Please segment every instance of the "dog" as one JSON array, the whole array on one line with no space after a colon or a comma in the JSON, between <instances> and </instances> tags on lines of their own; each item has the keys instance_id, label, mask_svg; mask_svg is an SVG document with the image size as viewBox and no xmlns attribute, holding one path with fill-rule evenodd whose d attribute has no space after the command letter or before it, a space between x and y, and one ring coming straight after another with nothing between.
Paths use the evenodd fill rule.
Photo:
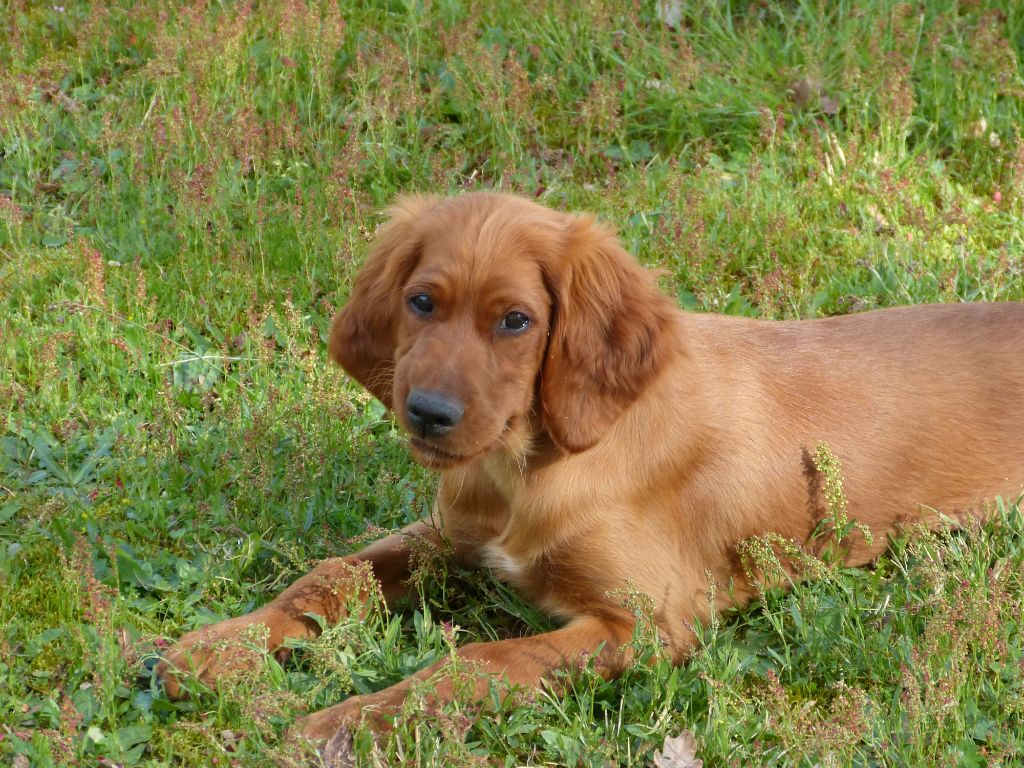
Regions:
<instances>
[{"instance_id":1,"label":"dog","mask_svg":"<svg viewBox=\"0 0 1024 768\"><path fill-rule=\"evenodd\" d=\"M182 677L190 673L209 683L241 663L239 655L217 651L255 624L267 627L266 649L281 652L286 639L316 636L320 626L309 613L336 623L359 590L352 569L368 563L386 601L406 593L414 538L447 544L458 563L486 566L563 625L548 634L464 645L457 653L482 671L471 694L484 699L491 685L539 687L558 669L589 659L603 676L614 677L628 664L636 618L617 595L627 588L649 596L661 641L675 663L683 663L698 642L693 626L757 596L759 579L744 563L739 542L768 533L787 541L812 542L829 512L813 453L822 443L841 464L847 514L859 529L842 540L839 556L848 565L866 564L885 549L887 536L914 522L933 527L985 513L995 497L1017 498L1024 488L1024 303L907 306L815 320L769 321L681 311L657 286L657 277L624 251L612 229L589 216L567 215L512 195L472 193L452 198L409 195L396 203L330 332L329 355L391 410L406 433L413 458L441 474L433 515L354 554L324 561L261 609L187 634L167 653L158 670L170 697L183 696ZM384 729L416 680L432 679L435 704L455 695L442 662L380 692L355 696L299 721L300 733L321 742L365 718ZM709 578L724 586L710 604Z\"/></svg>"}]
</instances>

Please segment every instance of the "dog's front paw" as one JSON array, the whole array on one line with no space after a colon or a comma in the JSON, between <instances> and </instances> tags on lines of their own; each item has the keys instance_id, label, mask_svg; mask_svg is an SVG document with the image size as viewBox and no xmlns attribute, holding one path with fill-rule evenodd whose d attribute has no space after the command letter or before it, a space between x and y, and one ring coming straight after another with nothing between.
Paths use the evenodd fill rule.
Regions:
<instances>
[{"instance_id":1,"label":"dog's front paw","mask_svg":"<svg viewBox=\"0 0 1024 768\"><path fill-rule=\"evenodd\" d=\"M253 613L219 622L188 633L166 652L155 670L161 680L170 699L187 699L188 692L182 683L191 677L208 686L225 677L248 673L259 668L267 650L275 650L279 658L287 656L288 650L279 647L285 639L307 637L314 633L306 623L272 610L262 609Z\"/></svg>"},{"instance_id":2,"label":"dog's front paw","mask_svg":"<svg viewBox=\"0 0 1024 768\"><path fill-rule=\"evenodd\" d=\"M365 721L375 732L374 739L393 725L389 716L385 722L378 720L378 705L371 704L380 694L371 694L364 696L353 696L339 704L308 715L295 723L292 731L319 750L321 765L325 768L348 768L355 765L355 755L353 733Z\"/></svg>"},{"instance_id":3,"label":"dog's front paw","mask_svg":"<svg viewBox=\"0 0 1024 768\"><path fill-rule=\"evenodd\" d=\"M342 731L349 734L360 724L363 714L362 697L354 696L341 703L310 714L297 721L293 727L296 732L304 738L320 747L322 751L326 750L326 745L337 735Z\"/></svg>"},{"instance_id":4,"label":"dog's front paw","mask_svg":"<svg viewBox=\"0 0 1024 768\"><path fill-rule=\"evenodd\" d=\"M342 730L349 732L364 724L378 734L391 730L394 725L394 718L401 710L405 697L405 692L398 686L371 694L353 696L338 704L311 714L297 721L293 727L298 734L324 749L324 745Z\"/></svg>"}]
</instances>

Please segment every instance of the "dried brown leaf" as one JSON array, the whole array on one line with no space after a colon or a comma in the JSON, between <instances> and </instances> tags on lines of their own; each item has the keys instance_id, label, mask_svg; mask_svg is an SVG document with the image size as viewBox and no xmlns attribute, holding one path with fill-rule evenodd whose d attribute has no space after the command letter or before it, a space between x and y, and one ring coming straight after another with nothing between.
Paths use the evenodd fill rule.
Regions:
<instances>
[{"instance_id":1,"label":"dried brown leaf","mask_svg":"<svg viewBox=\"0 0 1024 768\"><path fill-rule=\"evenodd\" d=\"M690 731L682 731L677 737L666 736L662 749L655 752L652 765L656 768L702 768L704 762L696 757L697 746L696 739Z\"/></svg>"},{"instance_id":2,"label":"dried brown leaf","mask_svg":"<svg viewBox=\"0 0 1024 768\"><path fill-rule=\"evenodd\" d=\"M327 742L322 751L322 763L325 768L355 768L355 758L352 733L345 727L339 729L331 739Z\"/></svg>"},{"instance_id":3,"label":"dried brown leaf","mask_svg":"<svg viewBox=\"0 0 1024 768\"><path fill-rule=\"evenodd\" d=\"M816 78L807 77L793 80L789 85L787 91L789 97L794 104L801 109L808 106L815 97L819 94L822 87L822 82Z\"/></svg>"},{"instance_id":4,"label":"dried brown leaf","mask_svg":"<svg viewBox=\"0 0 1024 768\"><path fill-rule=\"evenodd\" d=\"M660 0L656 5L656 18L670 28L675 29L679 28L683 20L683 9L681 0Z\"/></svg>"}]
</instances>

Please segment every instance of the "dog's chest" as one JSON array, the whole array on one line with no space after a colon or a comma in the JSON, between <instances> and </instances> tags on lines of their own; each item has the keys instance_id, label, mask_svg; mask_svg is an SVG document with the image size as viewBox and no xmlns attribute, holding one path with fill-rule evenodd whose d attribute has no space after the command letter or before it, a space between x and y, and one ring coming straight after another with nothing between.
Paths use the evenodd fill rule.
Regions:
<instances>
[{"instance_id":1,"label":"dog's chest","mask_svg":"<svg viewBox=\"0 0 1024 768\"><path fill-rule=\"evenodd\" d=\"M487 475L491 485L507 513L501 530L478 545L480 561L491 570L495 577L516 587L526 598L550 613L558 615L573 615L573 611L568 609L558 597L559 558L551 551L552 542L557 538L550 522L555 517L546 506L536 504L537 489L529 486L527 479L530 475L521 471L520 467L503 456L487 464Z\"/></svg>"},{"instance_id":2,"label":"dog's chest","mask_svg":"<svg viewBox=\"0 0 1024 768\"><path fill-rule=\"evenodd\" d=\"M500 544L499 537L483 546L483 561L494 573L500 579L521 586L529 571L525 559L513 555Z\"/></svg>"},{"instance_id":3,"label":"dog's chest","mask_svg":"<svg viewBox=\"0 0 1024 768\"><path fill-rule=\"evenodd\" d=\"M507 528L511 523L515 507L522 497L524 486L522 475L515 472L508 457L501 455L492 458L485 463L487 477L509 513L509 517L505 520L505 529L484 543L481 549L482 562L493 571L497 578L517 585L521 584L528 571L528 559L514 552L508 545Z\"/></svg>"},{"instance_id":4,"label":"dog's chest","mask_svg":"<svg viewBox=\"0 0 1024 768\"><path fill-rule=\"evenodd\" d=\"M579 602L573 590L566 588L567 582L572 580L570 574L546 557L535 559L514 556L496 540L483 547L483 561L492 571L495 577L516 587L523 597L549 615L567 620L579 614Z\"/></svg>"}]
</instances>

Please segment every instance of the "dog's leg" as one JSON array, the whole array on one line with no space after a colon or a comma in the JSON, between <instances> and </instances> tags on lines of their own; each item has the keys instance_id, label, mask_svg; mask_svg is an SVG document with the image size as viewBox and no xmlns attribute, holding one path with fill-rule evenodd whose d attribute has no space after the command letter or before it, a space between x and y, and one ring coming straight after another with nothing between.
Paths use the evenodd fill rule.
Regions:
<instances>
[{"instance_id":1,"label":"dog's leg","mask_svg":"<svg viewBox=\"0 0 1024 768\"><path fill-rule=\"evenodd\" d=\"M164 656L156 670L170 698L180 698L188 694L182 689L180 677L192 675L208 685L225 673L243 671L260 662L260 653L251 646L260 645L284 658L288 652L282 645L286 640L316 636L320 631L319 623L305 614L321 615L330 624L341 619L347 602L356 592L363 591L356 567L368 562L385 598L389 601L407 592L405 582L410 572L410 537L427 539L428 545L440 543L438 531L428 522L420 521L349 556L325 560L266 605L246 615L222 621L186 634Z\"/></svg>"},{"instance_id":2,"label":"dog's leg","mask_svg":"<svg viewBox=\"0 0 1024 768\"><path fill-rule=\"evenodd\" d=\"M468 644L457 651L457 660L443 660L392 686L377 693L352 697L339 704L309 715L296 724L296 729L305 737L315 742L326 741L342 729L349 729L365 718L377 730L388 730L394 715L399 712L411 688L419 682L430 681L425 690L426 705L433 709L453 699L459 690L478 700L484 699L488 694L491 681L497 679L506 690L512 687L539 688L554 670L585 663L593 655L597 671L606 678L618 677L630 659L629 649L622 646L631 638L633 623L631 619L582 617L555 631L539 635L492 642Z\"/></svg>"}]
</instances>

